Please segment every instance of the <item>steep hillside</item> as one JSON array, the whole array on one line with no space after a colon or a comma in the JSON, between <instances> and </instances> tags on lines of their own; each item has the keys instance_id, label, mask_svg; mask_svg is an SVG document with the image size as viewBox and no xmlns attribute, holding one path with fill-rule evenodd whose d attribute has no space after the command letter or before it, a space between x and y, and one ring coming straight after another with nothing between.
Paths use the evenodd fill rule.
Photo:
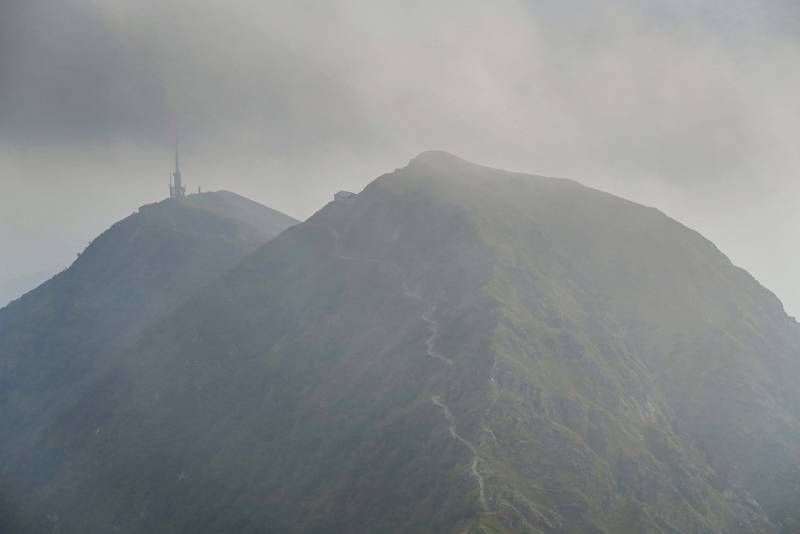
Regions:
<instances>
[{"instance_id":1,"label":"steep hillside","mask_svg":"<svg viewBox=\"0 0 800 534\"><path fill-rule=\"evenodd\" d=\"M169 321L154 326L128 355L89 382L82 395L59 401L58 416L36 433L38 479L24 500L15 500L14 477L4 476L3 503L16 528L132 532L360 532L457 533L562 532L648 533L797 532L800 472L800 331L776 298L699 235L656 211L564 180L516 174L473 165L444 153L423 153L404 168L378 178L356 197L331 203L306 222L284 232L191 299Z\"/></svg>"},{"instance_id":2,"label":"steep hillside","mask_svg":"<svg viewBox=\"0 0 800 534\"><path fill-rule=\"evenodd\" d=\"M3 497L17 498L14 488L9 489L12 473L24 479L40 471L42 458L33 459L24 455L36 450L39 429L55 419L59 410L86 391L92 380L138 339L143 329L172 313L181 302L284 229L297 222L288 216L229 192L217 192L188 196L181 202L167 201L144 206L136 213L117 223L92 242L69 268L0 310L0 424L4 442L0 447L0 471L3 475ZM20 464L23 457L35 464Z\"/></svg>"}]
</instances>

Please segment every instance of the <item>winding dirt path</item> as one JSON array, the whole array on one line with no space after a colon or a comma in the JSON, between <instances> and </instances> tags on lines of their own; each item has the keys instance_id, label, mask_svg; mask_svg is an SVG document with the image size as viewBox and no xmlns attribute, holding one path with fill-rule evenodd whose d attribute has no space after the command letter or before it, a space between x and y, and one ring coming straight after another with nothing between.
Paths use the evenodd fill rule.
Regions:
<instances>
[{"instance_id":1,"label":"winding dirt path","mask_svg":"<svg viewBox=\"0 0 800 534\"><path fill-rule=\"evenodd\" d=\"M406 290L404 294L408 297L416 299L421 301L428 305L429 309L422 313L421 318L429 327L431 333L425 342L427 355L444 363L450 366L454 365L453 360L435 350L435 342L440 329L440 324L431 317L436 312L436 304L416 293Z\"/></svg>"},{"instance_id":2,"label":"winding dirt path","mask_svg":"<svg viewBox=\"0 0 800 534\"><path fill-rule=\"evenodd\" d=\"M485 494L485 481L479 471L478 466L480 460L477 449L467 440L457 432L455 418L448 406L442 401L440 395L433 395L430 400L441 409L448 424L448 431L452 438L460 442L469 449L473 456L470 468L471 475L476 481L479 491L479 504L484 511L488 510ZM440 329L440 324L432 318L436 311L436 304L430 300L412 291L405 289L404 296L421 301L427 305L428 309L421 314L421 319L429 326L430 334L425 341L426 347L426 354L430 357L439 361L450 367L454 366L453 360L436 350L435 345ZM380 259L354 256L345 254L341 245L341 234L334 228L328 227L334 237L335 245L334 256L349 261L360 261L379 264L396 270L398 266Z\"/></svg>"},{"instance_id":3,"label":"winding dirt path","mask_svg":"<svg viewBox=\"0 0 800 534\"><path fill-rule=\"evenodd\" d=\"M477 451L473 445L459 434L456 430L455 423L455 418L450 410L441 400L440 395L430 397L433 403L441 408L448 423L448 429L451 436L462 443L471 451L473 458L471 465L471 470L472 476L476 479L479 489L479 496L481 507L486 511L487 505L485 495L485 483L483 478L478 469L479 456Z\"/></svg>"}]
</instances>

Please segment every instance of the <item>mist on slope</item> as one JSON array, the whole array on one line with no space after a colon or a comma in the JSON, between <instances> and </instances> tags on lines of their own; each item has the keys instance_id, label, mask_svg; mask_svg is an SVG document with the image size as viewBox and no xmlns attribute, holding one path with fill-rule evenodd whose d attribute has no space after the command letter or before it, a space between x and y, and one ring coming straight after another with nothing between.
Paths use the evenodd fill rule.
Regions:
<instances>
[{"instance_id":1,"label":"mist on slope","mask_svg":"<svg viewBox=\"0 0 800 534\"><path fill-rule=\"evenodd\" d=\"M190 188L230 189L303 219L315 211L338 189L357 190L386 169L397 167L422 150L438 147L498 167L573 178L659 208L704 233L785 300L790 310L800 307L800 287L792 275L800 266L800 255L784 244L798 240L798 139L797 3L711 0L677 3L620 1L600 2L436 2L300 1L172 2L11 0L0 7L0 253L0 277L66 266L89 239L142 204L165 196L173 129L178 128L183 138L184 176Z\"/></svg>"}]
</instances>

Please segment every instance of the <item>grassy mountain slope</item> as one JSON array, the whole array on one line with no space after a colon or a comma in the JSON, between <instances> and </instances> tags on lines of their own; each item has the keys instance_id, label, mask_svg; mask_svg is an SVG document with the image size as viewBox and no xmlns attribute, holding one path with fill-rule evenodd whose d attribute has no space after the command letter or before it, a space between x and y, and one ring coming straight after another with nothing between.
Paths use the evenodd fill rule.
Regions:
<instances>
[{"instance_id":1,"label":"grassy mountain slope","mask_svg":"<svg viewBox=\"0 0 800 534\"><path fill-rule=\"evenodd\" d=\"M445 153L423 153L406 167L377 179L354 199L333 202L304 223L287 230L195 296L173 316L178 327L156 324L120 364L93 378L83 395L60 404L57 419L38 433L38 449L53 456L34 498L38 511L67 532L98 531L112 525L120 532L578 532L795 532L800 460L798 328L775 298L701 236L654 210L563 180L515 174L470 164Z\"/></svg>"},{"instance_id":2,"label":"grassy mountain slope","mask_svg":"<svg viewBox=\"0 0 800 534\"><path fill-rule=\"evenodd\" d=\"M229 192L216 192L189 196L180 202L166 201L144 206L136 213L117 223L92 242L71 267L0 310L0 425L3 429L4 443L0 448L3 508L15 505L7 500L25 502L23 489L34 479L37 486L46 475L46 458L36 455L41 439L39 429L57 420L59 411L91 387L91 381L137 340L145 327L173 313L182 301L228 269L250 252L296 221L285 215Z\"/></svg>"}]
</instances>

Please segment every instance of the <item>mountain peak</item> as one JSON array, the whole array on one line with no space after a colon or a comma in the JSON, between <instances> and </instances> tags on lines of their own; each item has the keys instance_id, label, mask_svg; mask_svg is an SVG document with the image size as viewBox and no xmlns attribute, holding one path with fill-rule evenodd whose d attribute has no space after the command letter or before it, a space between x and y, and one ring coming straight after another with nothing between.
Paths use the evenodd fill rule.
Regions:
<instances>
[{"instance_id":1,"label":"mountain peak","mask_svg":"<svg viewBox=\"0 0 800 534\"><path fill-rule=\"evenodd\" d=\"M56 435L67 428L54 417L64 400L95 395L87 384L103 379L108 369L120 364L126 350L145 338L147 330L174 322L167 318L185 300L284 229L296 223L294 219L231 192L211 192L144 205L139 211L121 220L93 240L70 267L0 310L0 426L9 433L0 450L0 471L11 465L25 465L14 458L43 458L28 438L35 435L38 444L47 449L46 442L62 442ZM25 531L28 527L15 522L17 510L10 511L3 502L0 507L0 532ZM26 495L24 487L34 487L42 481L28 471L14 470L15 490ZM132 383L124 377L113 388L124 392ZM38 432L39 425L56 431L44 439ZM99 424L88 432L101 432ZM107 530L103 525L88 530Z\"/></svg>"},{"instance_id":2,"label":"mountain peak","mask_svg":"<svg viewBox=\"0 0 800 534\"><path fill-rule=\"evenodd\" d=\"M454 162L471 163L461 158L448 152L441 150L428 150L422 152L412 159L411 162L428 163L435 163Z\"/></svg>"},{"instance_id":3,"label":"mountain peak","mask_svg":"<svg viewBox=\"0 0 800 534\"><path fill-rule=\"evenodd\" d=\"M480 169L485 167L469 161L448 152L440 150L431 150L420 153L409 162L409 167L415 167L422 166L434 169L438 171L454 172Z\"/></svg>"},{"instance_id":4,"label":"mountain peak","mask_svg":"<svg viewBox=\"0 0 800 534\"><path fill-rule=\"evenodd\" d=\"M484 182L491 187L499 179L511 179L520 185L547 184L551 186L565 186L572 187L581 185L573 180L522 173L490 166L470 161L448 152L439 150L424 151L412 159L406 167L398 170L397 174L433 177L447 177L457 184Z\"/></svg>"}]
</instances>

